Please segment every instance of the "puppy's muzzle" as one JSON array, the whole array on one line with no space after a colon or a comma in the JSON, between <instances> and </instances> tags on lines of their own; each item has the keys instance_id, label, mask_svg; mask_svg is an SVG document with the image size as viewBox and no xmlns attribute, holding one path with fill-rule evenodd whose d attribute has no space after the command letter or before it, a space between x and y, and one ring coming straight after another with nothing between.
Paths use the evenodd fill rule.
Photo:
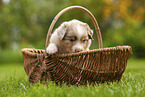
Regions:
<instances>
[{"instance_id":1,"label":"puppy's muzzle","mask_svg":"<svg viewBox=\"0 0 145 97\"><path fill-rule=\"evenodd\" d=\"M79 48L74 50L76 51L74 52L80 52L84 50Z\"/></svg>"},{"instance_id":2,"label":"puppy's muzzle","mask_svg":"<svg viewBox=\"0 0 145 97\"><path fill-rule=\"evenodd\" d=\"M79 42L77 44L73 46L73 52L79 52L84 51L84 49Z\"/></svg>"}]
</instances>

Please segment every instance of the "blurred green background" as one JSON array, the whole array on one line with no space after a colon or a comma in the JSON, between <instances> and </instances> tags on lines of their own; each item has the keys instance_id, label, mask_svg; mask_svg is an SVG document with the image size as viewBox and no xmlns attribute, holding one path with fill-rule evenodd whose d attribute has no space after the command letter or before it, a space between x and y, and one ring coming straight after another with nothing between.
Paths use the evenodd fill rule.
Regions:
<instances>
[{"instance_id":1,"label":"blurred green background","mask_svg":"<svg viewBox=\"0 0 145 97\"><path fill-rule=\"evenodd\" d=\"M110 47L122 45L128 45L132 47L133 51L133 57L138 58L145 58L145 0L0 0L0 63L19 63L24 61L21 54L21 48L28 48L45 49L45 42L48 29L51 22L57 13L61 10L69 6L75 5L79 5L87 8L93 13L97 20L101 30L103 41L103 47ZM91 49L98 48L97 38L93 24L89 16L83 12L79 10L72 10L62 15L56 24L54 29L59 26L62 22L70 20L74 18L84 22L88 23L92 29L94 29L94 40L92 44Z\"/></svg>"}]
</instances>

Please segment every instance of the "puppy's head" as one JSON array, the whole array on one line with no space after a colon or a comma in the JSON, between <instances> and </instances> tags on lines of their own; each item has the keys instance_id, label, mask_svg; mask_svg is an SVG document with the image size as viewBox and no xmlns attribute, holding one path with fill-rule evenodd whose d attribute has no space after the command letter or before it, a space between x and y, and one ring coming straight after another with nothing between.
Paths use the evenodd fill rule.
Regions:
<instances>
[{"instance_id":1,"label":"puppy's head","mask_svg":"<svg viewBox=\"0 0 145 97\"><path fill-rule=\"evenodd\" d=\"M70 20L72 21L62 23L60 27L57 30L58 35L60 40L60 45L58 46L62 46L59 48L64 48L65 50L65 52L69 53L74 52L78 52L82 51L89 50L90 45L91 43L93 32L88 25L88 24L82 22L77 20Z\"/></svg>"}]
</instances>

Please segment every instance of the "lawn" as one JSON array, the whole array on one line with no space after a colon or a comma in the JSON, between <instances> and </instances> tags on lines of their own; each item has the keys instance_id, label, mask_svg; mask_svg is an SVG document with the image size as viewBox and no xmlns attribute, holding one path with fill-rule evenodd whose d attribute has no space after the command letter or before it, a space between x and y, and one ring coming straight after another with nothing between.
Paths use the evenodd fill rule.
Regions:
<instances>
[{"instance_id":1,"label":"lawn","mask_svg":"<svg viewBox=\"0 0 145 97\"><path fill-rule=\"evenodd\" d=\"M88 85L84 86L69 86L65 85L65 84L61 86L57 86L56 84L51 82L46 84L47 85L37 84L31 85L28 81L27 75L26 74L23 68L23 64L0 64L0 97L145 97L145 59L129 59L127 67L122 79L119 83L113 83L96 85L92 86Z\"/></svg>"}]
</instances>

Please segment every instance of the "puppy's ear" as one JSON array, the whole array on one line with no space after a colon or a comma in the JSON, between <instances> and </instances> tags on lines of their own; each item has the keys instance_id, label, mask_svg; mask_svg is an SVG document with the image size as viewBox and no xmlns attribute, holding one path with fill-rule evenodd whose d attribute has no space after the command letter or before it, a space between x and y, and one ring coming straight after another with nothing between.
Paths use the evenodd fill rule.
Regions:
<instances>
[{"instance_id":1,"label":"puppy's ear","mask_svg":"<svg viewBox=\"0 0 145 97\"><path fill-rule=\"evenodd\" d=\"M68 22L65 22L61 24L60 27L57 28L57 33L60 39L62 40L64 37L67 31L68 26L67 23Z\"/></svg>"},{"instance_id":2,"label":"puppy's ear","mask_svg":"<svg viewBox=\"0 0 145 97\"><path fill-rule=\"evenodd\" d=\"M93 30L91 30L88 24L85 24L87 29L87 31L89 38L90 39L94 40L93 37Z\"/></svg>"}]
</instances>

